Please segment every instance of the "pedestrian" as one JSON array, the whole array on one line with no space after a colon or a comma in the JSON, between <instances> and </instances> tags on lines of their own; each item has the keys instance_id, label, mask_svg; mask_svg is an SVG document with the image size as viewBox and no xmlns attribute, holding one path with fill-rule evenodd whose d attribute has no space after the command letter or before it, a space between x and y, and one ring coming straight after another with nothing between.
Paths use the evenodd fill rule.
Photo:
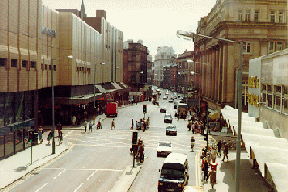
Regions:
<instances>
[{"instance_id":1,"label":"pedestrian","mask_svg":"<svg viewBox=\"0 0 288 192\"><path fill-rule=\"evenodd\" d=\"M43 136L43 130L42 126L39 126L38 134L39 136L39 140L41 144L43 141L42 134Z\"/></svg>"},{"instance_id":2,"label":"pedestrian","mask_svg":"<svg viewBox=\"0 0 288 192\"><path fill-rule=\"evenodd\" d=\"M111 131L114 126L114 130L115 128L115 123L114 118L111 123Z\"/></svg>"},{"instance_id":3,"label":"pedestrian","mask_svg":"<svg viewBox=\"0 0 288 192\"><path fill-rule=\"evenodd\" d=\"M143 132L145 132L146 128L146 122L145 121L141 122L143 123Z\"/></svg>"},{"instance_id":4,"label":"pedestrian","mask_svg":"<svg viewBox=\"0 0 288 192\"><path fill-rule=\"evenodd\" d=\"M101 118L99 118L97 125L97 129L102 129Z\"/></svg>"},{"instance_id":5,"label":"pedestrian","mask_svg":"<svg viewBox=\"0 0 288 192\"><path fill-rule=\"evenodd\" d=\"M210 154L212 162L213 163L215 163L217 155L217 152L214 147L211 149L211 150Z\"/></svg>"},{"instance_id":6,"label":"pedestrian","mask_svg":"<svg viewBox=\"0 0 288 192\"><path fill-rule=\"evenodd\" d=\"M132 118L132 125L131 129L133 130L134 126L134 123Z\"/></svg>"},{"instance_id":7,"label":"pedestrian","mask_svg":"<svg viewBox=\"0 0 288 192\"><path fill-rule=\"evenodd\" d=\"M191 148L192 152L194 152L194 148L195 140L193 136L191 138Z\"/></svg>"},{"instance_id":8,"label":"pedestrian","mask_svg":"<svg viewBox=\"0 0 288 192\"><path fill-rule=\"evenodd\" d=\"M224 153L222 161L224 162L225 158L226 156L227 158L227 162L228 160L228 144L226 143L224 143Z\"/></svg>"},{"instance_id":9,"label":"pedestrian","mask_svg":"<svg viewBox=\"0 0 288 192\"><path fill-rule=\"evenodd\" d=\"M87 122L85 117L84 126L85 131L86 133L87 126Z\"/></svg>"},{"instance_id":10,"label":"pedestrian","mask_svg":"<svg viewBox=\"0 0 288 192\"><path fill-rule=\"evenodd\" d=\"M218 156L222 157L221 156L221 152L222 142L220 139L217 144L218 152Z\"/></svg>"},{"instance_id":11,"label":"pedestrian","mask_svg":"<svg viewBox=\"0 0 288 192\"><path fill-rule=\"evenodd\" d=\"M204 173L204 177L203 180L208 181L208 170L209 166L207 157L205 157L204 160L202 169Z\"/></svg>"},{"instance_id":12,"label":"pedestrian","mask_svg":"<svg viewBox=\"0 0 288 192\"><path fill-rule=\"evenodd\" d=\"M56 129L59 133L60 130L62 130L62 126L60 122L59 122L56 127Z\"/></svg>"},{"instance_id":13,"label":"pedestrian","mask_svg":"<svg viewBox=\"0 0 288 192\"><path fill-rule=\"evenodd\" d=\"M53 136L53 132L52 131L54 130L51 130L48 135L47 140L48 140L48 144L50 144L50 141Z\"/></svg>"},{"instance_id":14,"label":"pedestrian","mask_svg":"<svg viewBox=\"0 0 288 192\"><path fill-rule=\"evenodd\" d=\"M91 121L89 124L89 130L92 134L92 131L93 125Z\"/></svg>"},{"instance_id":15,"label":"pedestrian","mask_svg":"<svg viewBox=\"0 0 288 192\"><path fill-rule=\"evenodd\" d=\"M214 170L212 170L210 171L208 176L210 177L210 183L213 190L214 188L214 186L216 182L216 171Z\"/></svg>"},{"instance_id":16,"label":"pedestrian","mask_svg":"<svg viewBox=\"0 0 288 192\"><path fill-rule=\"evenodd\" d=\"M59 133L59 145L62 144L63 138L63 134L61 130L57 133Z\"/></svg>"}]
</instances>

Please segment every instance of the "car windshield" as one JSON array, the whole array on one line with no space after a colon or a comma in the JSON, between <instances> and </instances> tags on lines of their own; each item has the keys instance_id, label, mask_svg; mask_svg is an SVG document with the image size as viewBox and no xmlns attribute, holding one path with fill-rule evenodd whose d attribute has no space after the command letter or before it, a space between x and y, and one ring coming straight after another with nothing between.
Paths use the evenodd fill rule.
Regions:
<instances>
[{"instance_id":1,"label":"car windshield","mask_svg":"<svg viewBox=\"0 0 288 192\"><path fill-rule=\"evenodd\" d=\"M172 116L170 115L165 115L165 118L172 118Z\"/></svg>"},{"instance_id":2,"label":"car windshield","mask_svg":"<svg viewBox=\"0 0 288 192\"><path fill-rule=\"evenodd\" d=\"M183 171L181 171L173 169L162 169L161 172L161 174L164 178L171 179L183 178L184 176L184 175Z\"/></svg>"},{"instance_id":3,"label":"car windshield","mask_svg":"<svg viewBox=\"0 0 288 192\"><path fill-rule=\"evenodd\" d=\"M171 147L171 143L163 142L161 142L160 141L159 146L164 146Z\"/></svg>"}]
</instances>

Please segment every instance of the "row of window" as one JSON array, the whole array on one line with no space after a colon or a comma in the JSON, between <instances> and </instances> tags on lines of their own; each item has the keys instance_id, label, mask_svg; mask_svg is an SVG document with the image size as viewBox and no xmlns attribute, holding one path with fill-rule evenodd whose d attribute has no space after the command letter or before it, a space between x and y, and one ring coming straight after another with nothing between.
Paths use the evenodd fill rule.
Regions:
<instances>
[{"instance_id":1,"label":"row of window","mask_svg":"<svg viewBox=\"0 0 288 192\"><path fill-rule=\"evenodd\" d=\"M269 21L273 23L277 22L278 23L283 23L285 22L284 15L284 10L280 10L278 11L274 10L270 10ZM238 12L238 21L251 21L251 11L250 9L246 10L239 9ZM259 10L254 10L253 17L254 15L254 20L255 22L259 22L260 13Z\"/></svg>"},{"instance_id":2,"label":"row of window","mask_svg":"<svg viewBox=\"0 0 288 192\"><path fill-rule=\"evenodd\" d=\"M288 48L288 44L287 43L279 42L268 42L268 54L272 53L276 51L280 51L284 49ZM246 53L250 53L251 51L251 42L243 42L243 52Z\"/></svg>"},{"instance_id":3,"label":"row of window","mask_svg":"<svg viewBox=\"0 0 288 192\"><path fill-rule=\"evenodd\" d=\"M6 67L8 63L8 59L6 58L0 58L0 67ZM18 61L18 59L11 59L11 67L17 67ZM22 68L27 68L28 66L28 60L21 60L21 64ZM35 61L31 61L30 64L31 68L36 68L36 63Z\"/></svg>"},{"instance_id":4,"label":"row of window","mask_svg":"<svg viewBox=\"0 0 288 192\"><path fill-rule=\"evenodd\" d=\"M270 108L271 108L281 113L287 114L288 116L288 86L280 85L262 84L262 91L261 89L262 96L262 100L263 104Z\"/></svg>"},{"instance_id":5,"label":"row of window","mask_svg":"<svg viewBox=\"0 0 288 192\"><path fill-rule=\"evenodd\" d=\"M89 68L81 67L77 67L76 70L78 72L86 72L90 73L91 71L91 69Z\"/></svg>"}]
</instances>

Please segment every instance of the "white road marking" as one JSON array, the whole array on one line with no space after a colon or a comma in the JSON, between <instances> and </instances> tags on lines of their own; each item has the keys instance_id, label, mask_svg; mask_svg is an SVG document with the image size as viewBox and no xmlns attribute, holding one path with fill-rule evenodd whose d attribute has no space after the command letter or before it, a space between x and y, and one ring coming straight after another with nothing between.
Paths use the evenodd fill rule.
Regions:
<instances>
[{"instance_id":1,"label":"white road marking","mask_svg":"<svg viewBox=\"0 0 288 192\"><path fill-rule=\"evenodd\" d=\"M38 192L44 188L48 183L45 183L44 185L35 191L36 192Z\"/></svg>"},{"instance_id":2,"label":"white road marking","mask_svg":"<svg viewBox=\"0 0 288 192\"><path fill-rule=\"evenodd\" d=\"M86 179L89 180L91 176L92 178L94 175L98 170L96 170Z\"/></svg>"},{"instance_id":3,"label":"white road marking","mask_svg":"<svg viewBox=\"0 0 288 192\"><path fill-rule=\"evenodd\" d=\"M66 169L63 170L63 171L58 174L58 175L53 178L54 179L55 179L60 176L60 175L66 171Z\"/></svg>"},{"instance_id":4,"label":"white road marking","mask_svg":"<svg viewBox=\"0 0 288 192\"><path fill-rule=\"evenodd\" d=\"M84 183L81 183L80 186L79 186L72 192L77 192L77 190L81 188Z\"/></svg>"},{"instance_id":5,"label":"white road marking","mask_svg":"<svg viewBox=\"0 0 288 192\"><path fill-rule=\"evenodd\" d=\"M84 168L80 169L65 169L66 170L70 171L68 170L78 171L76 170L83 171L108 171L119 172L123 172L123 170L111 169L87 169ZM62 169L64 168L44 168L42 169L53 170L57 170Z\"/></svg>"}]
</instances>

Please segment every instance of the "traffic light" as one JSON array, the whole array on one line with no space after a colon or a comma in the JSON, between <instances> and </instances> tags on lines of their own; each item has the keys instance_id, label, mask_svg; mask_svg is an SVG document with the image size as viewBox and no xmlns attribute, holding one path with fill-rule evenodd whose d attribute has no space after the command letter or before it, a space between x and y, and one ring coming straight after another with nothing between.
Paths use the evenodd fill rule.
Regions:
<instances>
[{"instance_id":1,"label":"traffic light","mask_svg":"<svg viewBox=\"0 0 288 192\"><path fill-rule=\"evenodd\" d=\"M208 141L208 133L206 134L204 134L204 141Z\"/></svg>"},{"instance_id":2,"label":"traffic light","mask_svg":"<svg viewBox=\"0 0 288 192\"><path fill-rule=\"evenodd\" d=\"M143 113L147 113L147 105L143 105Z\"/></svg>"},{"instance_id":3,"label":"traffic light","mask_svg":"<svg viewBox=\"0 0 288 192\"><path fill-rule=\"evenodd\" d=\"M133 132L132 135L132 144L137 144L137 142L138 132Z\"/></svg>"}]
</instances>

